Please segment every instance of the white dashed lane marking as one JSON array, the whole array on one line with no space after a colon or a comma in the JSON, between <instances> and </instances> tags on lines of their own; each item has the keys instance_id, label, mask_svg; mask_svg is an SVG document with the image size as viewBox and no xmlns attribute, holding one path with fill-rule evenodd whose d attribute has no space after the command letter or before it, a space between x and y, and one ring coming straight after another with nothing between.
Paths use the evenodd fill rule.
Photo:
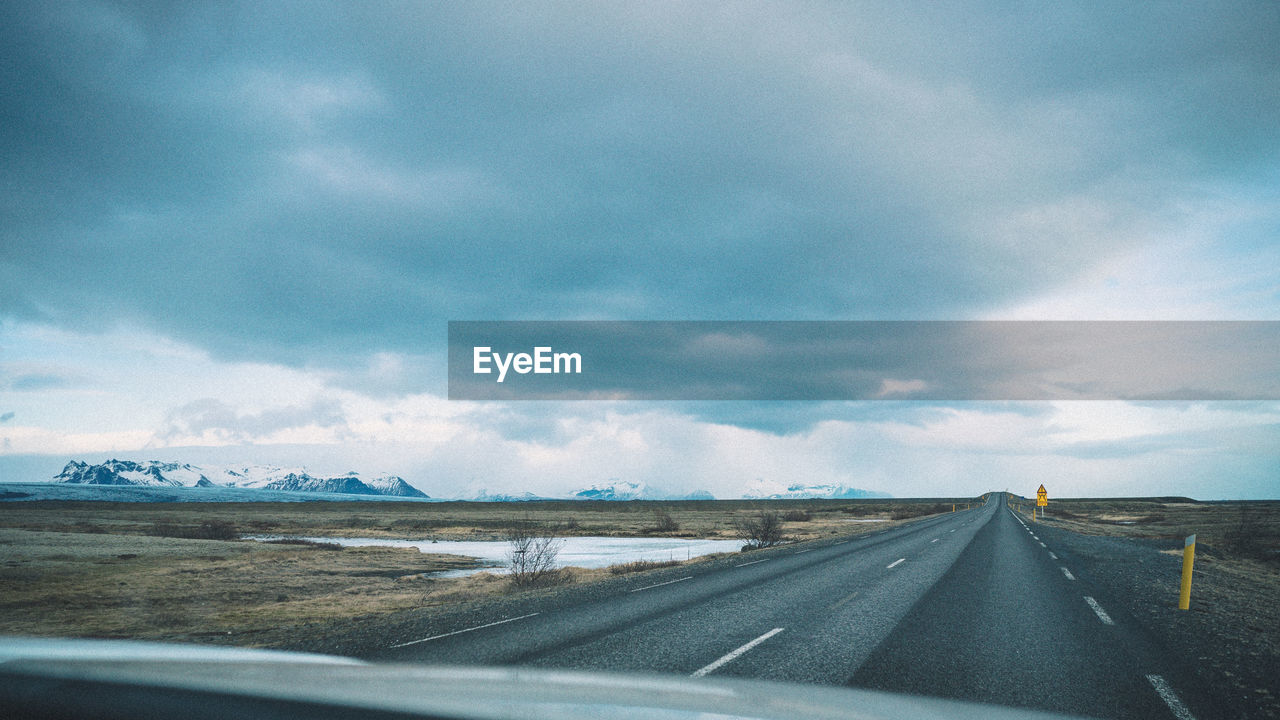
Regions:
<instances>
[{"instance_id":1,"label":"white dashed lane marking","mask_svg":"<svg viewBox=\"0 0 1280 720\"><path fill-rule=\"evenodd\" d=\"M513 618L506 619L474 627L415 640L390 646L392 648L398 648L448 637L519 620L534 616L540 614L536 612Z\"/></svg>"},{"instance_id":2,"label":"white dashed lane marking","mask_svg":"<svg viewBox=\"0 0 1280 720\"><path fill-rule=\"evenodd\" d=\"M1111 618L1095 599L1090 596L1084 596L1084 599L1089 605L1104 624L1109 625L1114 625L1114 622Z\"/></svg>"},{"instance_id":3,"label":"white dashed lane marking","mask_svg":"<svg viewBox=\"0 0 1280 720\"><path fill-rule=\"evenodd\" d=\"M1155 674L1150 674L1145 676L1161 698L1168 706L1178 720L1195 720L1194 716L1178 697L1172 688L1162 676Z\"/></svg>"},{"instance_id":4,"label":"white dashed lane marking","mask_svg":"<svg viewBox=\"0 0 1280 720\"><path fill-rule=\"evenodd\" d=\"M713 672L717 669L741 656L763 642L784 630L784 628L775 628L746 644L732 651L706 666L692 673L692 677L701 677Z\"/></svg>"}]
</instances>

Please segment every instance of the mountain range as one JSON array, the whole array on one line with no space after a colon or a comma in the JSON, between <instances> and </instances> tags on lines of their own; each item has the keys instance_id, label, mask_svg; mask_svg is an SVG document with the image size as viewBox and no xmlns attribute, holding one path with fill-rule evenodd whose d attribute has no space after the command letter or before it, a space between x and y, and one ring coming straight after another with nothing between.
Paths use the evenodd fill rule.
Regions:
<instances>
[{"instance_id":1,"label":"mountain range","mask_svg":"<svg viewBox=\"0 0 1280 720\"><path fill-rule=\"evenodd\" d=\"M152 460L141 462L114 459L98 464L71 460L52 482L79 485L187 488L231 488L430 499L427 495L397 476L389 475L365 479L354 471L338 476L314 476L304 469L259 465L228 467L201 466ZM532 493L495 493L473 488L464 496L452 499L488 502L514 502L559 499L598 501L661 500L712 500L716 497L704 488L681 494L656 490L643 482L613 478L562 496L543 496ZM746 499L847 499L891 497L885 493L849 487L842 484L784 484L756 478L739 497Z\"/></svg>"},{"instance_id":2,"label":"mountain range","mask_svg":"<svg viewBox=\"0 0 1280 720\"><path fill-rule=\"evenodd\" d=\"M743 499L842 499L887 498L892 496L886 493L850 487L842 484L823 484L809 485L801 483L787 485L758 478L749 484L742 495Z\"/></svg>"},{"instance_id":3,"label":"mountain range","mask_svg":"<svg viewBox=\"0 0 1280 720\"><path fill-rule=\"evenodd\" d=\"M206 487L249 488L287 491L377 495L413 498L429 498L426 494L410 485L399 477L390 475L364 480L355 471L337 477L316 477L299 468L282 468L270 466L249 466L237 468L208 467L156 461L139 462L113 459L100 464L70 461L52 481L71 484L170 487Z\"/></svg>"},{"instance_id":4,"label":"mountain range","mask_svg":"<svg viewBox=\"0 0 1280 720\"><path fill-rule=\"evenodd\" d=\"M707 490L699 490L683 495L674 495L657 491L649 487L643 482L621 480L613 478L605 482L594 484L587 488L576 491L571 495L571 499L582 500L621 501L638 500L711 500L716 498Z\"/></svg>"}]
</instances>

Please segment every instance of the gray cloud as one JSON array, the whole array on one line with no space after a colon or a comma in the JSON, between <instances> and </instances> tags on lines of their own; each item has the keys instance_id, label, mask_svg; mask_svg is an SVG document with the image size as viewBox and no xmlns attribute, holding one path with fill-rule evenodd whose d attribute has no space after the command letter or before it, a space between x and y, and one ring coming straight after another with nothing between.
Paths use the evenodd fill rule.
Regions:
<instances>
[{"instance_id":1,"label":"gray cloud","mask_svg":"<svg viewBox=\"0 0 1280 720\"><path fill-rule=\"evenodd\" d=\"M1222 463L1233 466L1264 467L1269 463L1274 465L1279 455L1275 448L1275 440L1280 428L1277 424L1260 423L1252 426L1181 432L1160 433L1144 437L1105 442L1076 443L1057 450L1056 455L1087 460L1132 458L1146 455L1163 456L1225 455ZM1274 485L1270 488L1268 496L1274 495Z\"/></svg>"},{"instance_id":2,"label":"gray cloud","mask_svg":"<svg viewBox=\"0 0 1280 720\"><path fill-rule=\"evenodd\" d=\"M163 428L158 434L161 438L197 437L210 431L227 442L251 442L277 431L312 426L324 428L345 428L346 420L340 404L335 401L318 398L308 405L273 408L257 413L240 413L236 409L217 399L207 398L189 403L169 412Z\"/></svg>"},{"instance_id":3,"label":"gray cloud","mask_svg":"<svg viewBox=\"0 0 1280 720\"><path fill-rule=\"evenodd\" d=\"M0 414L0 423L7 422L15 417L15 413L11 411Z\"/></svg>"},{"instance_id":4,"label":"gray cloud","mask_svg":"<svg viewBox=\"0 0 1280 720\"><path fill-rule=\"evenodd\" d=\"M6 4L0 13L0 37L11 60L2 73L0 315L89 329L124 320L195 342L221 356L349 367L376 352L439 352L446 319L529 318L798 319L968 316L1074 280L1105 256L1151 241L1206 184L1267 188L1280 134L1279 10L1267 3L1009 8L982 3L960 6L667 5L592 4L419 6L358 4L170 6Z\"/></svg>"}]
</instances>

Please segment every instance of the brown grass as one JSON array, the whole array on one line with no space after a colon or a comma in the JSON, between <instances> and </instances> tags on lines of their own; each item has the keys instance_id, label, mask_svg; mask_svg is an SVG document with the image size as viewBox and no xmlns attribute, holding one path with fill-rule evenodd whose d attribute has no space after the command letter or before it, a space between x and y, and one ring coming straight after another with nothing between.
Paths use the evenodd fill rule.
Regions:
<instances>
[{"instance_id":1,"label":"brown grass","mask_svg":"<svg viewBox=\"0 0 1280 720\"><path fill-rule=\"evenodd\" d=\"M513 522L530 519L564 536L668 537L737 539L736 521L766 508L784 514L784 534L796 541L860 531L848 519L885 518L905 519L950 510L950 502L902 500L779 500L775 501L745 501L607 502L555 501L524 503L317 502L305 503L122 503L49 501L0 503L0 527L66 532L147 535L201 539L227 539L243 534L276 534L339 537L373 537L454 540L497 540Z\"/></svg>"},{"instance_id":2,"label":"brown grass","mask_svg":"<svg viewBox=\"0 0 1280 720\"><path fill-rule=\"evenodd\" d=\"M610 573L614 575L621 575L647 571L661 568L677 566L683 563L677 560L655 561L640 560L631 562L614 565L607 568Z\"/></svg>"},{"instance_id":3,"label":"brown grass","mask_svg":"<svg viewBox=\"0 0 1280 720\"><path fill-rule=\"evenodd\" d=\"M345 548L336 552L323 546L52 532L0 529L0 584L7 589L0 598L0 634L66 635L147 639L197 639L214 635L235 635L248 644L279 633L283 629L326 620L421 606L432 587L420 574L475 565L470 558L422 554L411 548Z\"/></svg>"},{"instance_id":4,"label":"brown grass","mask_svg":"<svg viewBox=\"0 0 1280 720\"><path fill-rule=\"evenodd\" d=\"M1037 520L1087 534L1163 539L1179 541L1192 534L1197 535L1197 555L1223 559L1252 561L1280 567L1280 501L1197 502L1184 499L1102 499L1080 500L1067 499L1050 502L1044 518Z\"/></svg>"},{"instance_id":5,"label":"brown grass","mask_svg":"<svg viewBox=\"0 0 1280 720\"><path fill-rule=\"evenodd\" d=\"M414 548L340 547L333 543L290 540L266 543L238 540L243 534L420 539L498 539L511 521L530 519L560 535L647 536L736 539L735 521L766 508L784 513L784 533L791 541L867 532L892 523L862 524L850 520L919 516L943 506L905 501L710 501L704 502L374 503L172 503L12 502L0 504L0 634L98 637L215 642L254 646L282 645L299 632L315 632L330 621L391 613L408 609L452 606L515 590L506 575L483 573L463 578L427 577L427 573L476 565L471 558L423 554ZM672 563L629 563L620 567L588 570L568 567L556 574L556 583L581 583L668 566Z\"/></svg>"}]
</instances>

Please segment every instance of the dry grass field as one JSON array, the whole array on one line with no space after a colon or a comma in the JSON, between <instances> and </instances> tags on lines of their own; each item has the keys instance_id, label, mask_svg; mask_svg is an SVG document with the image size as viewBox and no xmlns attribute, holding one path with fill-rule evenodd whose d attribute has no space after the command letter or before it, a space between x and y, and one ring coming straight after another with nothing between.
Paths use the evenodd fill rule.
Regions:
<instances>
[{"instance_id":1,"label":"dry grass field","mask_svg":"<svg viewBox=\"0 0 1280 720\"><path fill-rule=\"evenodd\" d=\"M550 501L513 503L450 502L180 503L122 503L47 501L0 504L0 527L79 533L172 536L206 539L233 539L242 534L273 534L341 537L373 537L454 540L497 540L512 523L528 520L563 536L668 537L731 539L737 537L736 520L766 508L784 516L786 534L797 541L854 531L868 520L898 520L950 510L952 500L833 500L618 502Z\"/></svg>"},{"instance_id":2,"label":"dry grass field","mask_svg":"<svg viewBox=\"0 0 1280 720\"><path fill-rule=\"evenodd\" d=\"M1251 561L1280 570L1280 501L1199 502L1186 498L1119 498L1115 499L1068 499L1051 501L1043 520L1057 526L1087 534L1176 540L1181 542L1187 535L1197 535L1197 555L1214 560ZM1028 513L1035 500L1021 499Z\"/></svg>"},{"instance_id":3,"label":"dry grass field","mask_svg":"<svg viewBox=\"0 0 1280 720\"><path fill-rule=\"evenodd\" d=\"M786 538L797 541L863 532L914 517L950 510L950 501L774 501L462 503L329 502L301 503L172 503L0 502L0 634L51 635L207 642L255 646L280 645L295 632L322 632L326 623L422 607L453 606L493 594L517 592L505 576L484 573L464 578L432 578L424 573L475 566L470 558L420 553L413 548L341 547L328 544L264 543L239 539L246 533L297 536L497 540L513 522L530 522L560 536L641 536L732 539L738 537L737 520L767 509L780 513ZM559 575L558 582L584 582L622 572L644 572L645 564L597 570L570 569Z\"/></svg>"}]
</instances>

